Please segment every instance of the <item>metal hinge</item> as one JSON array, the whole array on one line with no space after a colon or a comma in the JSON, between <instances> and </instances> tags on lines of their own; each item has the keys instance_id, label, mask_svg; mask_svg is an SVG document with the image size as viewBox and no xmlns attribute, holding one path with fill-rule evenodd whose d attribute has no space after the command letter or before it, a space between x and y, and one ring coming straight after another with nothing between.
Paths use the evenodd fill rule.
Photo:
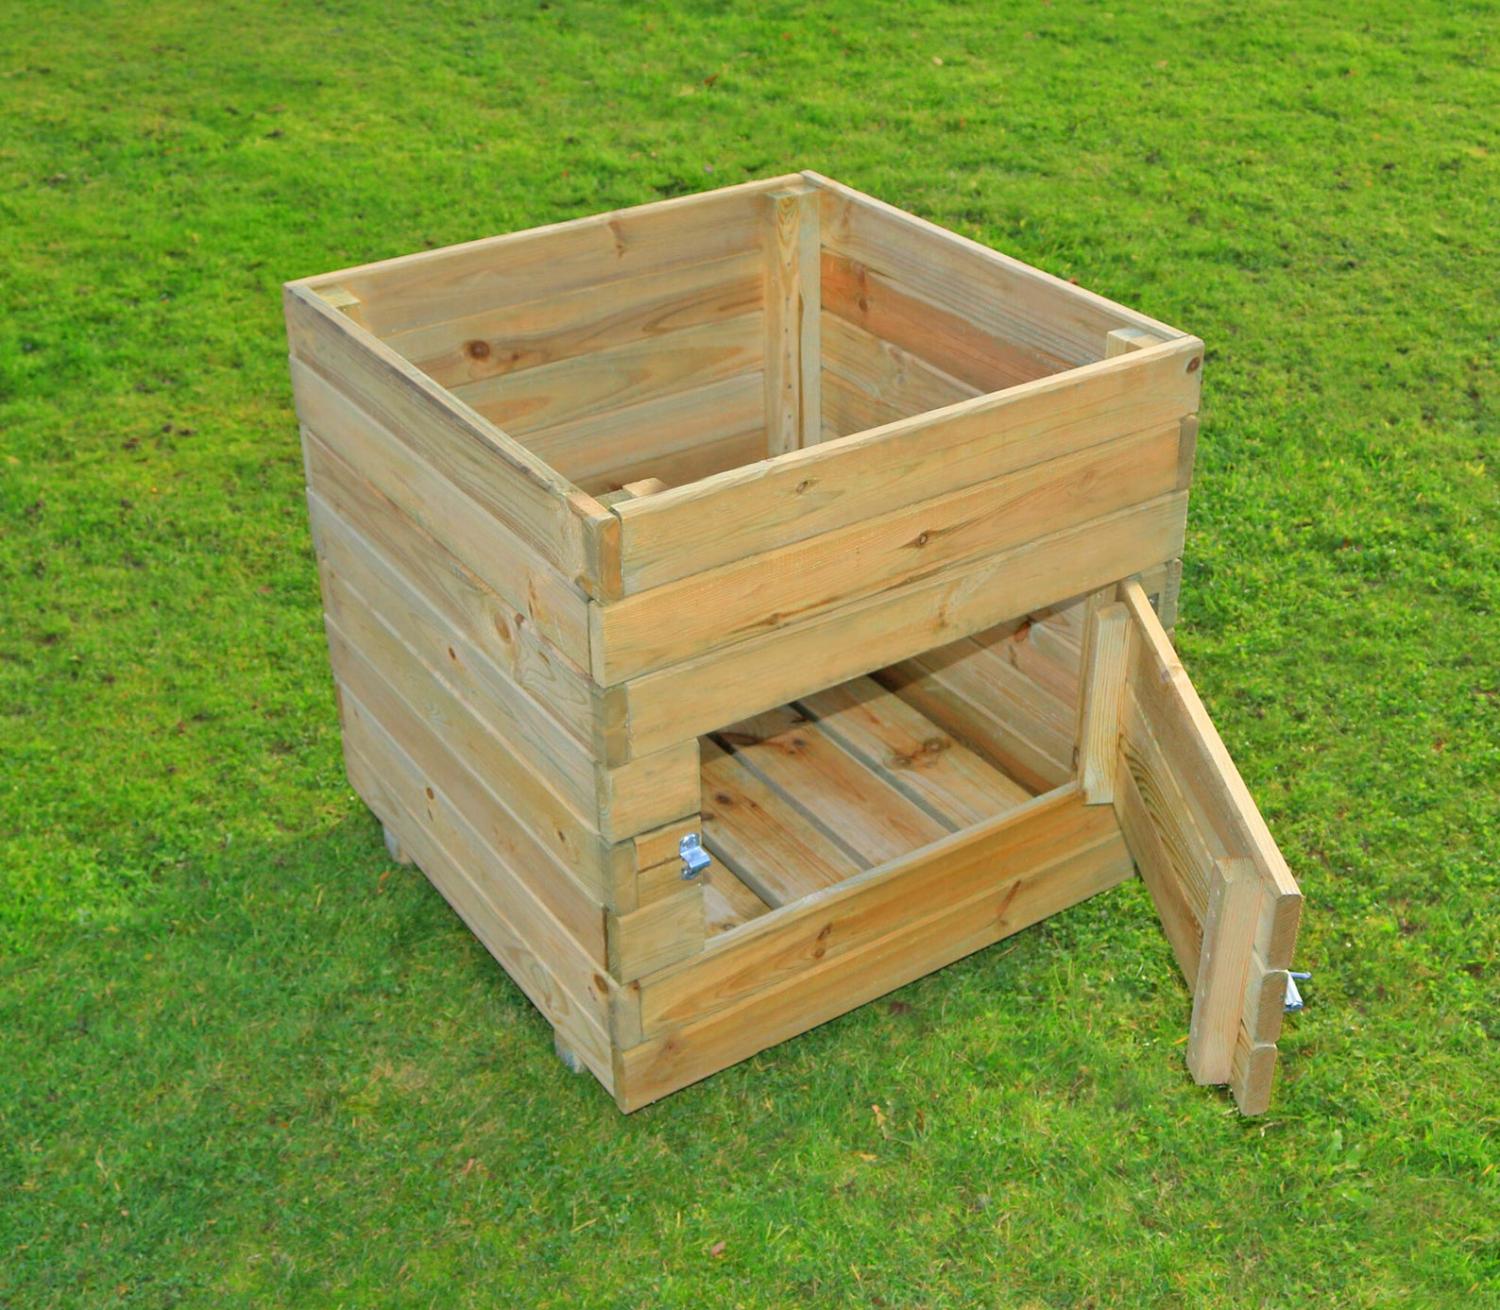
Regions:
<instances>
[{"instance_id":1,"label":"metal hinge","mask_svg":"<svg viewBox=\"0 0 1500 1310\"><path fill-rule=\"evenodd\" d=\"M691 880L695 878L713 862L710 855L702 846L699 834L689 833L681 838L679 845L679 854L683 862L682 879Z\"/></svg>"},{"instance_id":2,"label":"metal hinge","mask_svg":"<svg viewBox=\"0 0 1500 1310\"><path fill-rule=\"evenodd\" d=\"M1310 972L1301 972L1289 971L1285 999L1285 1011L1290 1012L1297 1012L1304 1008L1305 1002L1297 986L1297 980L1307 981L1312 976Z\"/></svg>"}]
</instances>

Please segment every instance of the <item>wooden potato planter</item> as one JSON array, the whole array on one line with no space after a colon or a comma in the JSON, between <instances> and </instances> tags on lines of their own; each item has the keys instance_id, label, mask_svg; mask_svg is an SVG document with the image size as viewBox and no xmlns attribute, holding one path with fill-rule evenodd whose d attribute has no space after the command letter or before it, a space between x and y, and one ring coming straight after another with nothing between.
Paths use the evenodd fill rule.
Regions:
<instances>
[{"instance_id":1,"label":"wooden potato planter","mask_svg":"<svg viewBox=\"0 0 1500 1310\"><path fill-rule=\"evenodd\" d=\"M285 288L291 362L349 778L384 825L393 854L417 863L555 1028L559 1050L632 1110L1141 873L1193 995L1187 1062L1199 1083L1228 1083L1246 1114L1266 1108L1300 907L1298 888L1167 639L1175 610L1203 355L1201 341L809 172L311 277Z\"/></svg>"}]
</instances>

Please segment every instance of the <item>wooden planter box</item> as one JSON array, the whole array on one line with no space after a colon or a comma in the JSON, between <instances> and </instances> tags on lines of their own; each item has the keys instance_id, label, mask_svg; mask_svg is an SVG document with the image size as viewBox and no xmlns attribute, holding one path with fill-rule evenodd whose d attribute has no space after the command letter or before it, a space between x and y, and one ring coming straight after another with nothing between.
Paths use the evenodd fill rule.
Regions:
<instances>
[{"instance_id":1,"label":"wooden planter box","mask_svg":"<svg viewBox=\"0 0 1500 1310\"><path fill-rule=\"evenodd\" d=\"M633 1110L1141 872L1194 997L1187 1060L1198 1082L1229 1083L1245 1113L1266 1107L1301 897L1170 644L1200 388L1202 342L814 174L800 174L400 258L288 284L285 303L312 518L350 780L384 825L394 856L415 860L556 1029L559 1050ZM700 835L713 864L689 878L683 843Z\"/></svg>"}]
</instances>

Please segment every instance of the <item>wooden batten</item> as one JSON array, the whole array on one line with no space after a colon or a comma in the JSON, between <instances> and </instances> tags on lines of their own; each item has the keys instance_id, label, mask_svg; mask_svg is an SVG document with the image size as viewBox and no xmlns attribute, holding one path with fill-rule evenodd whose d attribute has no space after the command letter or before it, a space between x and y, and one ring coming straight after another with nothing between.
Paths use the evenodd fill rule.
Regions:
<instances>
[{"instance_id":1,"label":"wooden batten","mask_svg":"<svg viewBox=\"0 0 1500 1310\"><path fill-rule=\"evenodd\" d=\"M768 192L802 184L803 178L794 174L577 219L319 275L291 286L316 290L339 284L366 303L369 329L383 338L473 313L476 306L495 307L531 303L554 296L654 274L682 265L726 259L760 248L761 198Z\"/></svg>"},{"instance_id":2,"label":"wooden batten","mask_svg":"<svg viewBox=\"0 0 1500 1310\"><path fill-rule=\"evenodd\" d=\"M990 828L968 830L895 867L873 871L796 906L763 915L733 934L714 940L697 958L640 985L646 1042L621 1055L615 1096L627 1110L637 1107L982 947L1129 877L1130 862L1112 815L1101 807L1084 807L1071 787Z\"/></svg>"},{"instance_id":3,"label":"wooden batten","mask_svg":"<svg viewBox=\"0 0 1500 1310\"><path fill-rule=\"evenodd\" d=\"M818 442L821 432L820 365L821 286L819 268L818 200L815 192L805 185L772 192L766 198L765 247L764 251L766 326L764 381L767 454L775 455Z\"/></svg>"},{"instance_id":4,"label":"wooden batten","mask_svg":"<svg viewBox=\"0 0 1500 1310\"><path fill-rule=\"evenodd\" d=\"M1122 568L1141 570L1180 552L1185 506L1182 492L1173 494L950 570L624 683L632 751L655 751L689 733L702 733L959 638L1046 603L1058 595L1075 595L1104 584Z\"/></svg>"},{"instance_id":5,"label":"wooden batten","mask_svg":"<svg viewBox=\"0 0 1500 1310\"><path fill-rule=\"evenodd\" d=\"M599 682L609 686L784 627L789 619L804 620L844 608L866 596L924 582L950 566L985 557L1172 492L1176 479L1178 432L1175 423L1036 464L990 480L686 577L595 610L594 673Z\"/></svg>"},{"instance_id":6,"label":"wooden batten","mask_svg":"<svg viewBox=\"0 0 1500 1310\"><path fill-rule=\"evenodd\" d=\"M1084 673L1081 723L1078 744L1078 779L1087 804L1112 804L1130 637L1128 614L1123 605L1112 603L1094 613L1088 661Z\"/></svg>"},{"instance_id":7,"label":"wooden batten","mask_svg":"<svg viewBox=\"0 0 1500 1310\"><path fill-rule=\"evenodd\" d=\"M717 566L855 524L1131 433L1174 422L1197 409L1202 344L1191 337L967 401L863 433L792 452L762 464L726 472L619 508L624 589L627 596Z\"/></svg>"}]
</instances>

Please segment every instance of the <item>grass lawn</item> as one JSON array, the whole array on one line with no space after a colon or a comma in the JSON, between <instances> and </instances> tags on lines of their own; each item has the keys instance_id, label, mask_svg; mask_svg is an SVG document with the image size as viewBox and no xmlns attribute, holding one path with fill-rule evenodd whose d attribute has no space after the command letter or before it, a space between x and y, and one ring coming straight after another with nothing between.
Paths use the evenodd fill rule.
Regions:
<instances>
[{"instance_id":1,"label":"grass lawn","mask_svg":"<svg viewBox=\"0 0 1500 1310\"><path fill-rule=\"evenodd\" d=\"M1490 4L933 4L728 5L251 3L6 4L0 29L0 1307L1500 1305L1500 1004L1497 1000L1500 716L1496 365L1497 29ZM1119 889L625 1120L592 1080L563 1072L544 1023L418 873L390 866L375 823L344 782L285 362L278 286L285 278L810 166L1197 333L1209 346L1179 636L1185 659L1308 896L1298 963L1315 971L1306 1014L1289 1021L1272 1114L1242 1121L1225 1093L1193 1087L1182 1062L1189 1000L1140 883Z\"/></svg>"}]
</instances>

